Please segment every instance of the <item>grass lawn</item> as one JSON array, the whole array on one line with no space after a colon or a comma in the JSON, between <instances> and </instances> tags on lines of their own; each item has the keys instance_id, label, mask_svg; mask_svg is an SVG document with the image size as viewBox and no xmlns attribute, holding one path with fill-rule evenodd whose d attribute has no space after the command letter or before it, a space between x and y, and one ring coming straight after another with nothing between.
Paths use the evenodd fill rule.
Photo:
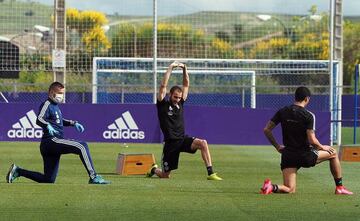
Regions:
<instances>
[{"instance_id":1,"label":"grass lawn","mask_svg":"<svg viewBox=\"0 0 360 221\"><path fill-rule=\"evenodd\" d=\"M354 132L354 131L353 127L344 127L342 130L342 144L353 144ZM356 134L356 138L357 142L355 143L359 144L360 142L360 129L358 128L357 127Z\"/></svg>"},{"instance_id":2,"label":"grass lawn","mask_svg":"<svg viewBox=\"0 0 360 221\"><path fill-rule=\"evenodd\" d=\"M194 155L181 154L179 170L174 171L171 179L163 180L156 178L145 178L141 176L120 176L114 174L117 156L118 152L127 153L154 153L158 162L161 156L161 144L131 144L126 148L116 143L111 144L91 143L90 146L96 170L108 180L112 181L112 185L89 185L87 175L78 157L74 155L66 155L61 158L59 174L55 184L39 184L21 177L12 184L5 183L5 175L12 161L27 169L42 171L42 162L37 143L13 142L1 142L0 147L0 173L2 177L0 185L0 204L1 220L126 220L284 220L357 220L360 213L359 186L359 163L343 163L344 184L356 194L352 196L340 196L334 195L334 184L327 163L323 163L312 169L300 169L298 176L297 193L289 195L282 194L260 195L259 189L264 179L268 177L276 183L282 182L281 173L279 168L280 156L269 146L227 146L212 145L211 150L215 169L225 180L218 182L206 180L206 170L198 152Z\"/></svg>"}]
</instances>

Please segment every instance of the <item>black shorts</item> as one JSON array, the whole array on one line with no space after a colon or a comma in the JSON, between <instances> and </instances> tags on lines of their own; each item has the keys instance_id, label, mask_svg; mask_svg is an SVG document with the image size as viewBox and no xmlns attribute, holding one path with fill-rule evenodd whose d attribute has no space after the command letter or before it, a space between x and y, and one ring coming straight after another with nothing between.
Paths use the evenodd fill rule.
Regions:
<instances>
[{"instance_id":1,"label":"black shorts","mask_svg":"<svg viewBox=\"0 0 360 221\"><path fill-rule=\"evenodd\" d=\"M164 172L168 172L172 170L174 170L178 168L178 164L180 152L192 153L192 154L196 152L196 149L194 150L191 149L191 146L195 138L193 137L189 137L185 136L183 139L169 140L164 142L162 161L162 168Z\"/></svg>"},{"instance_id":2,"label":"black shorts","mask_svg":"<svg viewBox=\"0 0 360 221\"><path fill-rule=\"evenodd\" d=\"M311 149L307 151L296 151L286 150L286 147L282 153L281 160L281 170L282 170L286 168L296 168L298 169L302 167L307 168L315 166L318 158L318 151L315 149Z\"/></svg>"}]
</instances>

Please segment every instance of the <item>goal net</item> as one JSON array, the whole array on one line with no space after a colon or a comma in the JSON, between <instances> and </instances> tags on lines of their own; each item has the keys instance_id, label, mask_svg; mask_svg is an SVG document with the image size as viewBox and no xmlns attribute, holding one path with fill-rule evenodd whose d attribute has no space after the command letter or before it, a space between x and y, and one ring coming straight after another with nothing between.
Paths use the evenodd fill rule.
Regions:
<instances>
[{"instance_id":1,"label":"goal net","mask_svg":"<svg viewBox=\"0 0 360 221\"><path fill-rule=\"evenodd\" d=\"M167 59L161 58L157 60L157 73L154 77L154 67L152 58L94 58L93 77L93 103L152 103L157 92L157 88L155 85L159 84L169 64L175 60L181 61L186 63L188 67L191 87L188 103L198 105L236 106L256 108L256 75L254 70L242 70L234 66L236 60L198 59ZM182 85L182 71L179 69L175 69L169 81L169 85ZM157 82L154 84L155 77Z\"/></svg>"}]
</instances>

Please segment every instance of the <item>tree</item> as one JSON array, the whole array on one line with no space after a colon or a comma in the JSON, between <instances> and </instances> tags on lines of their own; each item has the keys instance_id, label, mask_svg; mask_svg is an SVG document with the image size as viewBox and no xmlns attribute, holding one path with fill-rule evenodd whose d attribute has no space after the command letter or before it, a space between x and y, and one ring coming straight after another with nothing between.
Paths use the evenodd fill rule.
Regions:
<instances>
[{"instance_id":1,"label":"tree","mask_svg":"<svg viewBox=\"0 0 360 221\"><path fill-rule=\"evenodd\" d=\"M216 38L220 39L226 42L230 42L231 38L229 34L226 32L222 31L219 31L215 32L215 34Z\"/></svg>"},{"instance_id":2,"label":"tree","mask_svg":"<svg viewBox=\"0 0 360 221\"><path fill-rule=\"evenodd\" d=\"M205 49L206 41L204 32L200 29L193 29L190 25L167 23L158 23L158 57L186 57L201 58L205 57ZM140 57L152 57L152 51L153 27L151 23L146 23L138 26L131 24L122 24L115 28L115 32L112 38L112 46L110 50L111 56L127 57L131 57L135 56Z\"/></svg>"},{"instance_id":3,"label":"tree","mask_svg":"<svg viewBox=\"0 0 360 221\"><path fill-rule=\"evenodd\" d=\"M105 34L105 31L102 27L108 23L108 21L106 17L103 13L95 11L81 11L71 8L66 10L67 29L68 27L70 35L67 39L68 49L69 52L67 58L67 66L75 67L80 70L90 70L92 65L92 56L101 56L106 53L111 46L110 42Z\"/></svg>"},{"instance_id":4,"label":"tree","mask_svg":"<svg viewBox=\"0 0 360 221\"><path fill-rule=\"evenodd\" d=\"M245 56L242 50L239 50L233 49L232 45L230 43L218 38L214 38L211 42L209 50L209 54L208 57L210 58L214 58L233 59L240 59L245 57Z\"/></svg>"},{"instance_id":5,"label":"tree","mask_svg":"<svg viewBox=\"0 0 360 221\"><path fill-rule=\"evenodd\" d=\"M106 17L103 13L95 11L79 11L73 8L71 8L66 11L67 26L72 32L77 32L81 41L84 45L87 52L98 52L105 51L110 48L110 43L108 39L105 34L105 30L102 27L108 23L108 21Z\"/></svg>"},{"instance_id":6,"label":"tree","mask_svg":"<svg viewBox=\"0 0 360 221\"><path fill-rule=\"evenodd\" d=\"M133 26L134 25L128 24L121 24L118 28L116 33L113 35L112 40L112 46L109 52L111 56L126 57L135 57L138 55L137 50L137 45L135 44L139 43L137 39L140 37L136 30L138 29Z\"/></svg>"},{"instance_id":7,"label":"tree","mask_svg":"<svg viewBox=\"0 0 360 221\"><path fill-rule=\"evenodd\" d=\"M311 15L315 15L317 13L318 9L317 5L312 5L310 9L309 10L309 11Z\"/></svg>"},{"instance_id":8,"label":"tree","mask_svg":"<svg viewBox=\"0 0 360 221\"><path fill-rule=\"evenodd\" d=\"M234 24L233 27L234 29L233 34L235 38L237 41L241 41L241 40L243 37L243 25L241 24Z\"/></svg>"},{"instance_id":9,"label":"tree","mask_svg":"<svg viewBox=\"0 0 360 221\"><path fill-rule=\"evenodd\" d=\"M343 84L346 85L352 85L353 82L355 65L360 63L360 50L359 52L360 44L360 40L359 36L360 30L360 24L358 23L353 23L349 21L345 21L344 28L344 44L343 64L344 76L343 80L344 80Z\"/></svg>"},{"instance_id":10,"label":"tree","mask_svg":"<svg viewBox=\"0 0 360 221\"><path fill-rule=\"evenodd\" d=\"M291 41L287 38L274 38L267 41L263 41L259 42L255 45L255 47L250 50L250 58L261 59L289 59L289 57L291 49Z\"/></svg>"}]
</instances>

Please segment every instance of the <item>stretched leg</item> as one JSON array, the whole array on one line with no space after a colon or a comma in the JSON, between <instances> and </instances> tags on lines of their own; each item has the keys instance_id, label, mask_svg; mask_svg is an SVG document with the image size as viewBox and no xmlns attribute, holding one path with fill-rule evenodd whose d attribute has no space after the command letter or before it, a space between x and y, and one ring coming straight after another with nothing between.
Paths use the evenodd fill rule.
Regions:
<instances>
[{"instance_id":1,"label":"stretched leg","mask_svg":"<svg viewBox=\"0 0 360 221\"><path fill-rule=\"evenodd\" d=\"M204 162L206 166L207 167L211 167L212 165L211 157L207 141L201 139L195 138L192 144L191 145L191 149L193 150L195 150L199 149L201 151L201 155Z\"/></svg>"},{"instance_id":2,"label":"stretched leg","mask_svg":"<svg viewBox=\"0 0 360 221\"><path fill-rule=\"evenodd\" d=\"M59 165L60 155L50 156L44 156L43 154L44 174L42 174L38 172L31 171L24 169L20 168L19 167L17 171L19 175L40 183L53 183L55 182L58 171Z\"/></svg>"},{"instance_id":3,"label":"stretched leg","mask_svg":"<svg viewBox=\"0 0 360 221\"><path fill-rule=\"evenodd\" d=\"M321 163L321 162L329 160L330 168L330 170L334 179L337 179L342 177L341 170L341 165L339 160L338 155L335 149L331 149L334 150L330 153L327 151L319 150L318 152L318 156L317 163Z\"/></svg>"},{"instance_id":4,"label":"stretched leg","mask_svg":"<svg viewBox=\"0 0 360 221\"><path fill-rule=\"evenodd\" d=\"M73 140L60 139L56 138L52 138L52 141L57 144L59 153L62 154L66 154L71 153L79 155L82 162L90 178L93 179L96 177L96 173L94 168L89 149L86 143Z\"/></svg>"},{"instance_id":5,"label":"stretched leg","mask_svg":"<svg viewBox=\"0 0 360 221\"><path fill-rule=\"evenodd\" d=\"M222 178L217 175L217 174L213 172L212 163L209 147L207 141L202 139L195 138L191 144L191 151L189 152L195 152L198 148L201 152L201 155L206 167L208 175L207 179L210 180L222 180Z\"/></svg>"},{"instance_id":6,"label":"stretched leg","mask_svg":"<svg viewBox=\"0 0 360 221\"><path fill-rule=\"evenodd\" d=\"M331 151L324 151L322 150L318 151L318 156L317 163L320 163L324 161L329 160L330 170L334 179L336 187L335 192L335 194L339 194L352 195L353 193L345 188L342 183L342 178L341 165L339 160L338 155L335 149L329 147Z\"/></svg>"}]
</instances>

